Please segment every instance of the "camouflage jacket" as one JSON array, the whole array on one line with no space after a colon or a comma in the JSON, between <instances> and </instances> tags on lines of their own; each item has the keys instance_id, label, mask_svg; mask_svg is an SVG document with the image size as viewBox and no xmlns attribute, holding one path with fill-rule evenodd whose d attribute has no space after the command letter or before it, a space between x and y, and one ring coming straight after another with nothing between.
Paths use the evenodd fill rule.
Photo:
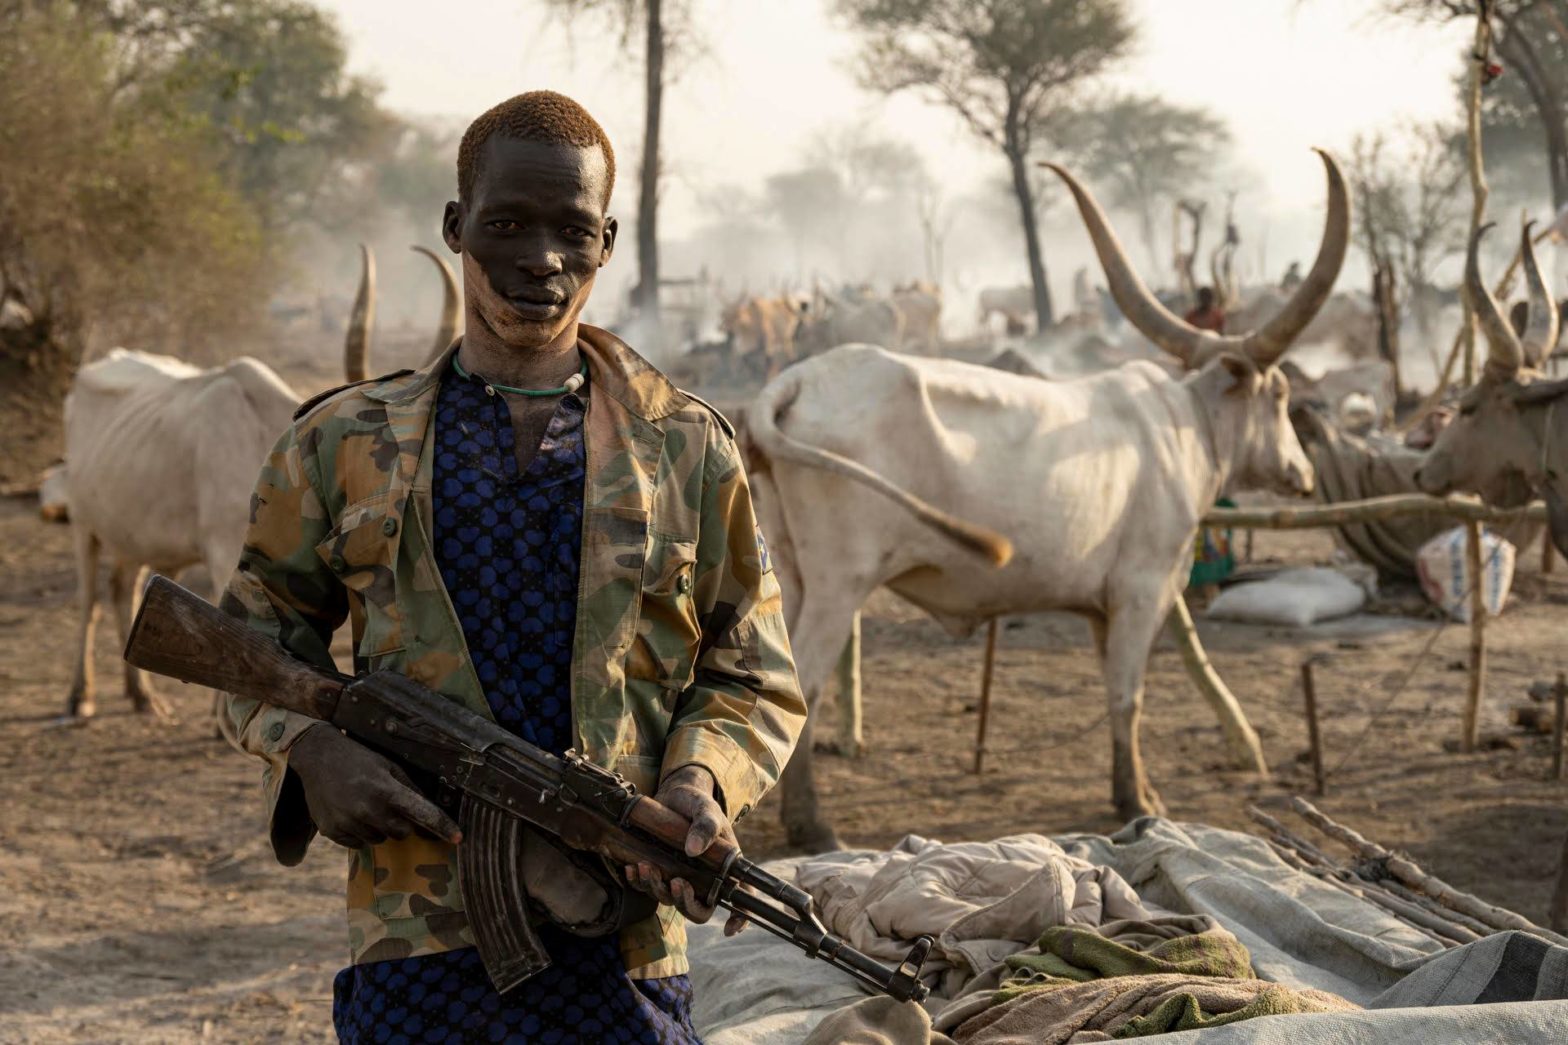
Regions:
<instances>
[{"instance_id":1,"label":"camouflage jacket","mask_svg":"<svg viewBox=\"0 0 1568 1045\"><path fill-rule=\"evenodd\" d=\"M695 763L712 772L731 818L745 816L776 779L804 722L805 705L798 687L774 578L761 542L741 461L727 425L611 335L584 325L580 345L590 370L581 565L571 690L576 749L650 793L672 770ZM486 716L491 715L431 551L432 406L454 348L424 368L341 389L303 408L261 469L242 557L222 606L308 661L329 668L331 634L350 619L356 670L388 669L406 675ZM473 944L456 881L455 847L422 836L361 849L352 859L347 890L352 960L365 962L441 951ZM243 749L263 758L272 843L281 863L298 863L315 833L296 781L289 785L288 749L312 720L254 700L228 697L226 729ZM626 967L639 979L685 972L685 926L675 910L661 907L656 915L621 932Z\"/></svg>"}]
</instances>

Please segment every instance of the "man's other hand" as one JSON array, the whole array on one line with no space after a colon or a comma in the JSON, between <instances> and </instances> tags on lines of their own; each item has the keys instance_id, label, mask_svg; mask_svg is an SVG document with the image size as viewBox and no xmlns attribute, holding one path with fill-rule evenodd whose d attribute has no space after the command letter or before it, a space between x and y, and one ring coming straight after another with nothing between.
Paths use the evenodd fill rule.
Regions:
<instances>
[{"instance_id":1,"label":"man's other hand","mask_svg":"<svg viewBox=\"0 0 1568 1045\"><path fill-rule=\"evenodd\" d=\"M685 766L666 777L655 796L656 801L689 820L691 824L685 843L685 855L696 856L706 851L718 839L737 845L732 825L714 796L715 777L699 766ZM703 904L688 881L678 878L667 880L660 869L646 862L625 866L626 879L630 885L654 896L659 903L676 907L684 916L696 923L706 923L712 916L716 908ZM747 920L742 914L731 914L725 926L725 936L732 936L743 929Z\"/></svg>"},{"instance_id":2,"label":"man's other hand","mask_svg":"<svg viewBox=\"0 0 1568 1045\"><path fill-rule=\"evenodd\" d=\"M322 836L351 849L407 837L416 830L455 844L462 838L457 824L412 785L405 773L393 762L348 737L328 724L309 727L288 750L288 765L300 778L309 813Z\"/></svg>"}]
</instances>

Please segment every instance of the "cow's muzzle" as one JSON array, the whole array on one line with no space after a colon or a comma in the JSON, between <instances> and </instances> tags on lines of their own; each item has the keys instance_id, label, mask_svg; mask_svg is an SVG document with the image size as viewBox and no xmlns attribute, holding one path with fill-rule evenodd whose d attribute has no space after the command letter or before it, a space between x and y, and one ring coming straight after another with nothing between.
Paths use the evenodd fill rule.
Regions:
<instances>
[{"instance_id":1,"label":"cow's muzzle","mask_svg":"<svg viewBox=\"0 0 1568 1045\"><path fill-rule=\"evenodd\" d=\"M1429 463L1423 465L1416 470L1413 477L1417 488L1422 492L1431 496L1446 496L1450 491L1450 485L1437 469L1433 469Z\"/></svg>"},{"instance_id":2,"label":"cow's muzzle","mask_svg":"<svg viewBox=\"0 0 1568 1045\"><path fill-rule=\"evenodd\" d=\"M1285 471L1285 492L1300 497L1309 497L1315 492L1315 471L1309 463L1289 465Z\"/></svg>"}]
</instances>

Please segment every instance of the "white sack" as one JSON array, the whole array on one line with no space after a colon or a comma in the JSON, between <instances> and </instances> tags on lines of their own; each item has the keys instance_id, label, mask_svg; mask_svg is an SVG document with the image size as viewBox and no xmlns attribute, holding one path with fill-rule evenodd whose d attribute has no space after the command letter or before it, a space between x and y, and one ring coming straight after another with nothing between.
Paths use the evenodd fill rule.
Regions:
<instances>
[{"instance_id":1,"label":"white sack","mask_svg":"<svg viewBox=\"0 0 1568 1045\"><path fill-rule=\"evenodd\" d=\"M1428 599L1457 621L1468 622L1471 617L1471 581L1467 550L1466 528L1461 526L1440 534L1423 545L1417 554L1417 570L1423 592ZM1483 528L1481 534L1481 548L1484 600L1490 617L1500 614L1508 597L1514 570L1516 551L1511 543Z\"/></svg>"},{"instance_id":2,"label":"white sack","mask_svg":"<svg viewBox=\"0 0 1568 1045\"><path fill-rule=\"evenodd\" d=\"M1268 579L1234 585L1224 591L1211 602L1205 614L1208 618L1256 623L1304 627L1319 621L1345 616L1358 611L1366 602L1367 594L1362 586L1338 571L1328 568L1310 567L1284 571Z\"/></svg>"}]
</instances>

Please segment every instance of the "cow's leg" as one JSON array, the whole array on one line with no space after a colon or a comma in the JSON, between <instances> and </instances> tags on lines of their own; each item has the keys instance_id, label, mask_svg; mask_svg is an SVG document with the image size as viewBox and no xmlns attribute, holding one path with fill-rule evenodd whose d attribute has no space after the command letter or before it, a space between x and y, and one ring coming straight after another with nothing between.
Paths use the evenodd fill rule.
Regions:
<instances>
[{"instance_id":1,"label":"cow's leg","mask_svg":"<svg viewBox=\"0 0 1568 1045\"><path fill-rule=\"evenodd\" d=\"M858 589L852 591L847 587L837 587L831 595L815 596L809 588L791 630L791 640L802 690L809 698L808 719L781 780L781 816L790 845L812 851L839 848L838 838L820 812L814 776L812 731L822 688L842 651L844 638L859 607ZM817 592L829 588L825 585L817 585Z\"/></svg>"},{"instance_id":2,"label":"cow's leg","mask_svg":"<svg viewBox=\"0 0 1568 1045\"><path fill-rule=\"evenodd\" d=\"M109 588L122 648L128 640L139 596L146 573L145 569L138 565L117 561L111 570ZM160 718L169 719L171 715L168 705L153 688L145 672L124 662L124 691L137 712L153 714Z\"/></svg>"},{"instance_id":3,"label":"cow's leg","mask_svg":"<svg viewBox=\"0 0 1568 1045\"><path fill-rule=\"evenodd\" d=\"M78 633L73 677L67 701L66 715L86 719L95 713L95 683L93 656L95 626L99 610L97 599L98 572L100 545L97 539L83 524L73 524L73 539L78 585Z\"/></svg>"},{"instance_id":4,"label":"cow's leg","mask_svg":"<svg viewBox=\"0 0 1568 1045\"><path fill-rule=\"evenodd\" d=\"M1191 615L1183 597L1177 596L1168 620L1168 629L1176 641L1189 676L1216 713L1236 767L1253 771L1263 776L1268 776L1268 768L1258 736L1248 721L1239 703L1214 668L1202 646Z\"/></svg>"},{"instance_id":5,"label":"cow's leg","mask_svg":"<svg viewBox=\"0 0 1568 1045\"><path fill-rule=\"evenodd\" d=\"M857 612L853 617L849 636L835 668L837 686L836 703L838 714L837 738L823 745L841 756L856 758L863 756L867 750L863 733L863 715L861 677L861 615Z\"/></svg>"},{"instance_id":6,"label":"cow's leg","mask_svg":"<svg viewBox=\"0 0 1568 1045\"><path fill-rule=\"evenodd\" d=\"M1163 803L1149 782L1142 761L1139 734L1147 662L1154 639L1165 618L1167 608L1153 595L1137 595L1120 603L1110 615L1106 627L1104 670L1113 740L1113 798L1118 814L1126 820L1145 815L1164 815Z\"/></svg>"}]
</instances>

